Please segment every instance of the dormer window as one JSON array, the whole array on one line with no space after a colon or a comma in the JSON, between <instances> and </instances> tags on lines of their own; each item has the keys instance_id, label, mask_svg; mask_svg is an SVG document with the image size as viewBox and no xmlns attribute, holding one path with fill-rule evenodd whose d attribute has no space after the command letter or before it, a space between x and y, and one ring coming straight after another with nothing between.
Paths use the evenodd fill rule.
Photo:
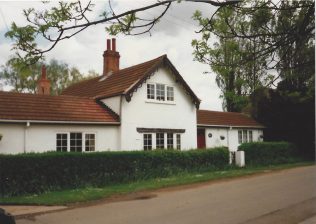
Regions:
<instances>
[{"instance_id":1,"label":"dormer window","mask_svg":"<svg viewBox=\"0 0 316 224\"><path fill-rule=\"evenodd\" d=\"M155 83L157 84L147 84L147 99L151 100L160 101L158 102L165 101L174 102L174 87L159 83Z\"/></svg>"}]
</instances>

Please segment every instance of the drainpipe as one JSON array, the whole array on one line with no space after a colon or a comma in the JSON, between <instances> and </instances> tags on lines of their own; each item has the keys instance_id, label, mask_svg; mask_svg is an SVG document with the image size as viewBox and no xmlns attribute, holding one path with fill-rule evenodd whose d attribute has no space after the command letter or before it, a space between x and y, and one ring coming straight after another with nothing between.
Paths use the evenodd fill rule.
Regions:
<instances>
[{"instance_id":1,"label":"drainpipe","mask_svg":"<svg viewBox=\"0 0 316 224\"><path fill-rule=\"evenodd\" d=\"M30 126L30 122L28 121L27 120L26 125L24 129L24 153L26 153L27 138L27 128Z\"/></svg>"}]
</instances>

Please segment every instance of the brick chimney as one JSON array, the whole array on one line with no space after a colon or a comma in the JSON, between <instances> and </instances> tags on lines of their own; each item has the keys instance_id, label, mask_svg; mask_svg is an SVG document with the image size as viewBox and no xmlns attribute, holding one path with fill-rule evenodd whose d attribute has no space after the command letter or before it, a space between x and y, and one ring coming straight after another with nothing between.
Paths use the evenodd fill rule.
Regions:
<instances>
[{"instance_id":1,"label":"brick chimney","mask_svg":"<svg viewBox=\"0 0 316 224\"><path fill-rule=\"evenodd\" d=\"M103 67L103 75L106 76L110 71L115 72L119 71L119 62L120 56L119 52L116 51L116 39L114 38L112 38L112 45L111 43L111 39L107 39L107 48L103 55L104 60Z\"/></svg>"},{"instance_id":2,"label":"brick chimney","mask_svg":"<svg viewBox=\"0 0 316 224\"><path fill-rule=\"evenodd\" d=\"M37 85L37 94L44 95L50 95L50 82L47 78L46 72L46 68L45 65L42 65L42 69L41 78L38 80Z\"/></svg>"}]
</instances>

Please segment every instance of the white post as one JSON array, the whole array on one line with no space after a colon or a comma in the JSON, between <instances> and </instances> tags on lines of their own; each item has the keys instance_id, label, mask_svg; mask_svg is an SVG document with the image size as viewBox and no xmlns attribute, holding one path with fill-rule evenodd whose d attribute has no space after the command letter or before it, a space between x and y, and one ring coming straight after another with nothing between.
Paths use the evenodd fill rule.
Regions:
<instances>
[{"instance_id":1,"label":"white post","mask_svg":"<svg viewBox=\"0 0 316 224\"><path fill-rule=\"evenodd\" d=\"M245 155L244 151L237 151L235 154L236 158L235 156L236 160L236 165L240 167L244 167L245 165Z\"/></svg>"}]
</instances>

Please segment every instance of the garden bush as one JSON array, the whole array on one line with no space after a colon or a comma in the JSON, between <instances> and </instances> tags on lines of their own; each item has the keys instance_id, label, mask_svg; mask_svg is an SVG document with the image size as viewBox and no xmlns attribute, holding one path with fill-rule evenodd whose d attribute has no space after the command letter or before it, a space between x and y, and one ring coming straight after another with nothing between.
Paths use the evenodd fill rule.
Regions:
<instances>
[{"instance_id":1,"label":"garden bush","mask_svg":"<svg viewBox=\"0 0 316 224\"><path fill-rule=\"evenodd\" d=\"M297 161L299 159L296 146L294 144L287 142L254 142L250 143L244 143L239 146L238 151L245 151L245 159L246 165L265 165L287 163Z\"/></svg>"},{"instance_id":2,"label":"garden bush","mask_svg":"<svg viewBox=\"0 0 316 224\"><path fill-rule=\"evenodd\" d=\"M221 169L228 165L228 152L227 148L216 148L207 150L193 150L187 151L165 150L158 151L108 152L80 153L61 153L57 152L39 153L33 153L13 155L0 155L0 195L5 196L13 196L38 193L55 190L72 189L80 187L94 187L105 186L110 184L123 183L158 177L164 177L181 172L185 172Z\"/></svg>"}]
</instances>

